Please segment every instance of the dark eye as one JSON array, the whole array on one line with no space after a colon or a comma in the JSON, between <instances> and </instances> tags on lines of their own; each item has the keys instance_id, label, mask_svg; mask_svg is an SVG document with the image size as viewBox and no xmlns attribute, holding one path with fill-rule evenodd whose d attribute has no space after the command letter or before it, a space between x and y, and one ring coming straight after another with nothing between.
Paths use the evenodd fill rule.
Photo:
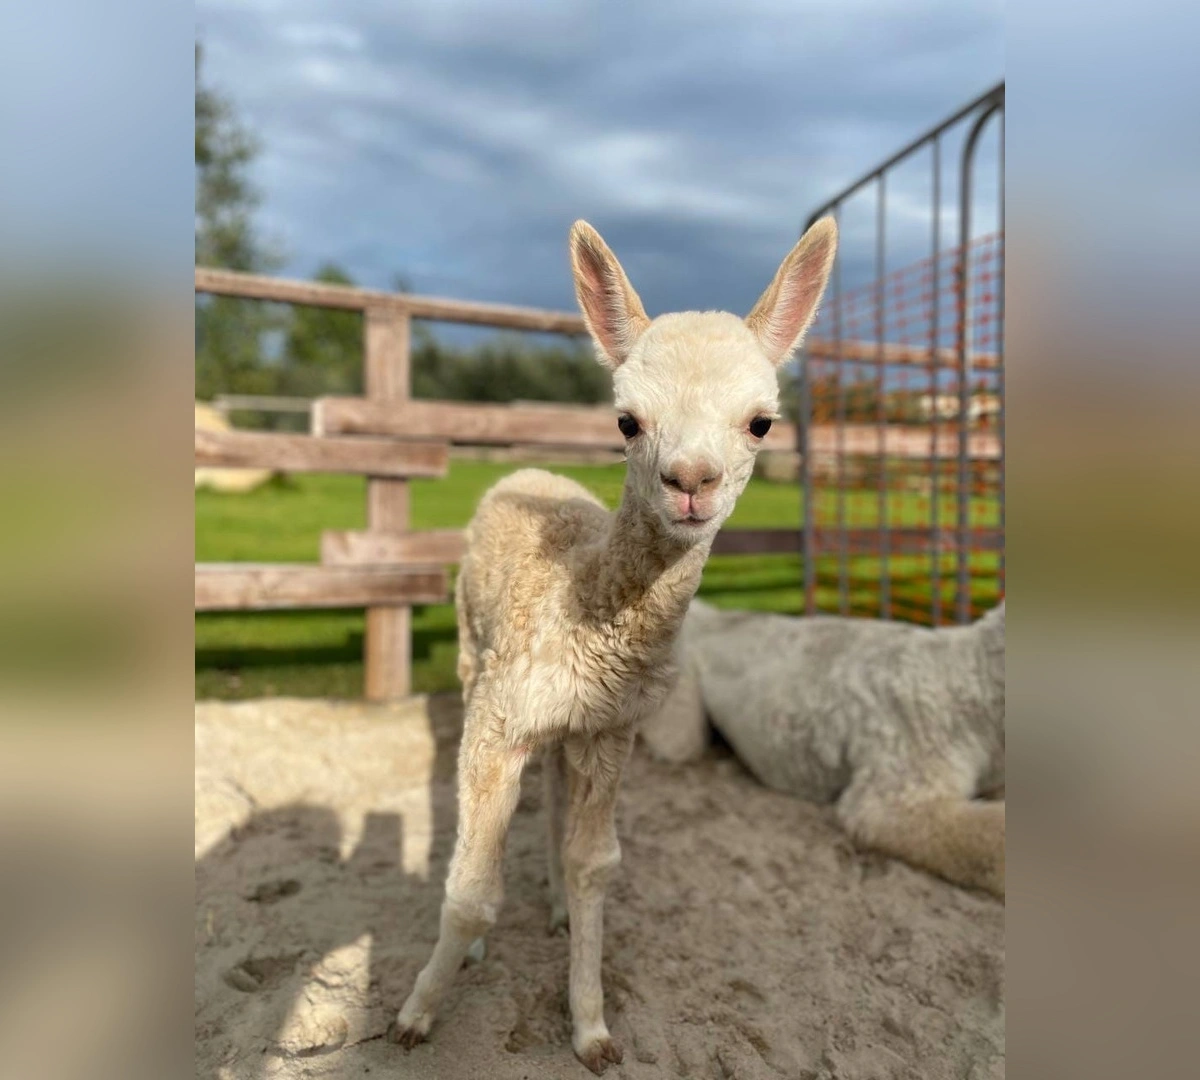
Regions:
<instances>
[{"instance_id":1,"label":"dark eye","mask_svg":"<svg viewBox=\"0 0 1200 1080\"><path fill-rule=\"evenodd\" d=\"M621 433L626 439L633 439L639 432L640 428L637 420L629 414L621 414L618 418L618 426Z\"/></svg>"},{"instance_id":2,"label":"dark eye","mask_svg":"<svg viewBox=\"0 0 1200 1080\"><path fill-rule=\"evenodd\" d=\"M769 431L772 425L772 420L767 417L760 416L754 418L749 425L749 430L752 435L757 438L763 438Z\"/></svg>"}]
</instances>

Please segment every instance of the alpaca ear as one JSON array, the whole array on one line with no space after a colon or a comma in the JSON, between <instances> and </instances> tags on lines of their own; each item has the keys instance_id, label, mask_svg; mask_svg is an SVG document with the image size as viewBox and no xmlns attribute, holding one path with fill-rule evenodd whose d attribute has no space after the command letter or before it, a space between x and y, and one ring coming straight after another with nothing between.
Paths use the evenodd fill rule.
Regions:
<instances>
[{"instance_id":1,"label":"alpaca ear","mask_svg":"<svg viewBox=\"0 0 1200 1080\"><path fill-rule=\"evenodd\" d=\"M746 322L771 362L777 366L787 360L798 346L814 318L835 257L837 245L837 227L833 217L825 217L813 224L783 261L774 279L747 317Z\"/></svg>"},{"instance_id":2,"label":"alpaca ear","mask_svg":"<svg viewBox=\"0 0 1200 1080\"><path fill-rule=\"evenodd\" d=\"M616 258L600 236L587 222L580 220L572 227L569 245L577 299L587 327L597 347L601 361L610 368L616 368L624 362L637 339L650 322L637 295Z\"/></svg>"}]
</instances>

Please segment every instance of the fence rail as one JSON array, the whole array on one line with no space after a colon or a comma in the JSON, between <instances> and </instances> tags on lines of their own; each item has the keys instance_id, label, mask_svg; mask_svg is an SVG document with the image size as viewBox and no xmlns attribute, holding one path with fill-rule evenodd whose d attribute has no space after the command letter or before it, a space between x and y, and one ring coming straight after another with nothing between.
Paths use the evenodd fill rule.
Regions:
<instances>
[{"instance_id":1,"label":"fence rail","mask_svg":"<svg viewBox=\"0 0 1200 1080\"><path fill-rule=\"evenodd\" d=\"M197 565L195 575L195 606L198 611L265 610L300 608L334 608L382 606L390 607L439 602L445 599L448 587L446 570L442 567L411 566L334 567L319 565L292 564L211 563Z\"/></svg>"},{"instance_id":2,"label":"fence rail","mask_svg":"<svg viewBox=\"0 0 1200 1080\"><path fill-rule=\"evenodd\" d=\"M526 331L581 335L587 332L582 317L576 314L512 306L371 290L359 287L310 282L207 268L195 268L195 290L215 295L366 312L373 310L390 312L410 318Z\"/></svg>"},{"instance_id":3,"label":"fence rail","mask_svg":"<svg viewBox=\"0 0 1200 1080\"><path fill-rule=\"evenodd\" d=\"M367 438L336 438L237 431L219 431L195 429L195 464L203 466L234 468L263 468L286 472L327 472L398 478L443 477L448 469L448 448L444 442L424 441L401 442L393 439Z\"/></svg>"}]
</instances>

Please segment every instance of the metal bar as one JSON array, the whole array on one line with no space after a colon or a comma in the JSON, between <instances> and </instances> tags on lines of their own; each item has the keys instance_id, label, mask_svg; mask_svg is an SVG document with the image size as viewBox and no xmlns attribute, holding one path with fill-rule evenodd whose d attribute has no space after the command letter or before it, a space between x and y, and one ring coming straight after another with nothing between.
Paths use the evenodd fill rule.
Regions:
<instances>
[{"instance_id":1,"label":"metal bar","mask_svg":"<svg viewBox=\"0 0 1200 1080\"><path fill-rule=\"evenodd\" d=\"M886 173L881 173L878 182L876 233L876 328L878 366L876 372L876 418L878 434L878 447L877 514L881 537L880 572L880 615L886 619L890 617L891 609L887 506L888 463L886 451L886 396L884 354L885 317L884 312L885 293L886 217Z\"/></svg>"},{"instance_id":2,"label":"metal bar","mask_svg":"<svg viewBox=\"0 0 1200 1080\"><path fill-rule=\"evenodd\" d=\"M841 354L843 337L842 328L842 264L840 259L835 261L833 270L834 286L834 334L837 369L836 423L837 443L836 455L837 499L837 526L842 539L839 546L838 568L839 612L844 615L848 613L848 549L846 537L845 452L846 401L844 379L844 365ZM840 205L835 212L840 227Z\"/></svg>"},{"instance_id":3,"label":"metal bar","mask_svg":"<svg viewBox=\"0 0 1200 1080\"><path fill-rule=\"evenodd\" d=\"M1001 361L997 371L997 392L999 405L998 432L1000 447L999 493L999 519L998 524L1001 535L1005 535L1006 514L1005 392L1004 341L1006 243L1005 222L1005 110L1002 104L999 111L998 186L998 256L996 352ZM1006 583L1006 561L1005 548L1002 544L999 554L999 582L1001 595L1004 595Z\"/></svg>"},{"instance_id":4,"label":"metal bar","mask_svg":"<svg viewBox=\"0 0 1200 1080\"><path fill-rule=\"evenodd\" d=\"M810 455L809 431L812 420L812 407L810 376L810 357L805 349L801 354L799 377L799 396L797 434L802 486L802 527L801 538L804 608L805 614L814 614L815 608L814 514L812 469Z\"/></svg>"},{"instance_id":5,"label":"metal bar","mask_svg":"<svg viewBox=\"0 0 1200 1080\"><path fill-rule=\"evenodd\" d=\"M930 419L930 456L932 480L931 484L930 533L937 538L939 531L940 505L940 460L938 452L938 410L936 406L940 385L939 353L940 253L941 179L941 148L940 135L935 135L932 144L933 155L932 276L931 285L930 346L931 351L930 386L931 400L934 404ZM936 627L941 622L941 556L940 545L935 544L932 549L931 564L931 624Z\"/></svg>"},{"instance_id":6,"label":"metal bar","mask_svg":"<svg viewBox=\"0 0 1200 1080\"><path fill-rule=\"evenodd\" d=\"M970 330L971 302L969 276L973 169L975 153L982 130L992 116L1001 106L1000 98L983 109L971 127L963 146L960 168L960 244L958 253L956 281L960 308L957 331L959 394L958 424L959 430L957 493L957 522L958 526L956 599L957 619L960 624L970 622L969 525L970 491L969 484L970 457L968 445L970 418Z\"/></svg>"},{"instance_id":7,"label":"metal bar","mask_svg":"<svg viewBox=\"0 0 1200 1080\"><path fill-rule=\"evenodd\" d=\"M874 181L878 187L875 282L845 291L839 258L831 285L833 340L815 338L807 343L801 379L801 408L807 427L799 435L804 453L801 476L804 502L805 609L816 611L817 558L835 550L821 536L837 543L839 611L848 614L851 552L847 542L849 509L846 486L849 479L846 368L849 358L876 369L876 444L880 458L878 519L881 613L886 615L894 604L890 557L893 537L906 530L893 530L887 498L888 449L892 434L887 415L887 367L904 361L928 368L931 407L928 448L930 479L929 544L932 624L942 623L943 551L956 551L954 612L960 622L970 619L970 560L973 447L970 435L973 371L1003 366L1003 256L1000 252L997 348L994 354L974 353L971 326L971 206L973 169L979 135L993 113L1003 114L1005 85L1002 81L914 139L809 214L805 229L830 212L840 217L846 200ZM930 318L928 354L918 359L887 342L886 201L888 171L927 144L931 144L933 177L932 254L930 260ZM815 446L815 385L810 366L816 353L836 367L836 401L833 436L837 498L834 527L821 529L814 505L817 481L811 457ZM960 230L962 239L953 268L955 308L949 327L941 317L942 171L942 135L965 119L972 122L960 163ZM873 299L876 306L875 342L846 339L846 310ZM939 414L939 393L952 369L958 377L958 425L945 448L942 428L950 423ZM942 529L941 483L943 461L957 461L956 512ZM999 402L997 456L1003 456L1005 415L1003 370L997 372ZM1001 460L999 521L1001 534L1006 517L1004 465ZM1000 242L1003 246L1003 145L1000 162ZM1001 554L1000 573L1002 584L1006 567ZM855 453L869 453L863 445Z\"/></svg>"},{"instance_id":8,"label":"metal bar","mask_svg":"<svg viewBox=\"0 0 1200 1080\"><path fill-rule=\"evenodd\" d=\"M882 163L861 177L817 209L809 218L809 225L843 202L851 195L914 152L931 139L941 134L984 104L1003 98L1005 85L1002 81L979 96L953 114L911 141Z\"/></svg>"}]
</instances>

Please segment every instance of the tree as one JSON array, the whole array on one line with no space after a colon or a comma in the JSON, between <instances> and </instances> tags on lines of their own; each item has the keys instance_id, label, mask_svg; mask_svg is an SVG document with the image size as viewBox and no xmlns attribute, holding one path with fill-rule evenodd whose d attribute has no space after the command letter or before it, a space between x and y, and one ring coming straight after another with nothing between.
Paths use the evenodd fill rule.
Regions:
<instances>
[{"instance_id":1,"label":"tree","mask_svg":"<svg viewBox=\"0 0 1200 1080\"><path fill-rule=\"evenodd\" d=\"M195 161L196 169L195 264L246 271L267 271L278 265L279 259L254 229L253 216L260 199L247 174L259 145L238 120L230 103L201 81L203 51L198 41L195 48ZM198 295L196 302L196 397L209 400L218 392L269 393L275 389L276 373L264 364L263 338L279 321L259 302Z\"/></svg>"},{"instance_id":2,"label":"tree","mask_svg":"<svg viewBox=\"0 0 1200 1080\"><path fill-rule=\"evenodd\" d=\"M296 305L281 312L261 302L204 296L196 301L196 396L207 400L219 393L278 394L309 398L330 394L363 393L362 317L357 313ZM591 403L608 399L610 382L586 345L576 341L540 347L517 335L500 335L474 348L457 348L438 341L426 326L413 327L413 394L420 398L500 402L523 399ZM231 103L202 81L202 46L195 44L196 264L250 272L270 272L282 261L258 233L253 219L261 199L249 173L260 144L239 120ZM314 280L334 284L354 285L349 273L328 260L319 267ZM296 425L296 417L246 413L238 421L284 427ZM410 283L399 274L392 281L393 291L410 292Z\"/></svg>"},{"instance_id":3,"label":"tree","mask_svg":"<svg viewBox=\"0 0 1200 1080\"><path fill-rule=\"evenodd\" d=\"M202 82L203 49L198 41L195 47L195 152L196 177L195 264L247 271L269 269L276 261L257 235L253 226L253 214L261 201L248 176L248 170L259 150L259 143L243 126L236 116L231 103Z\"/></svg>"},{"instance_id":4,"label":"tree","mask_svg":"<svg viewBox=\"0 0 1200 1080\"><path fill-rule=\"evenodd\" d=\"M285 340L284 354L279 376L280 393L313 398L325 394L357 395L363 393L363 319L357 312L297 305L292 308ZM329 284L354 285L354 281L346 271L331 261L318 268L313 280Z\"/></svg>"}]
</instances>

